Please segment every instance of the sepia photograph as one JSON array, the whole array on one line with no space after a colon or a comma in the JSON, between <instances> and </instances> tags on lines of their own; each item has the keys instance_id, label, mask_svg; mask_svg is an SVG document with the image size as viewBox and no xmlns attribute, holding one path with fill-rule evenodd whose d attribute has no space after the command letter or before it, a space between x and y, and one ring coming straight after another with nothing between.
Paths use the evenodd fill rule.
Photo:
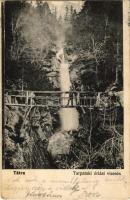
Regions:
<instances>
[{"instance_id":1,"label":"sepia photograph","mask_svg":"<svg viewBox=\"0 0 130 200\"><path fill-rule=\"evenodd\" d=\"M123 5L122 1L94 1L90 0L78 1L47 1L39 0L35 1L23 0L19 0L13 1L5 0L2 5L2 95L3 99L2 106L3 111L2 134L2 168L5 169L124 169L124 117L123 90L124 86L123 73L124 69L123 62Z\"/></svg>"}]
</instances>

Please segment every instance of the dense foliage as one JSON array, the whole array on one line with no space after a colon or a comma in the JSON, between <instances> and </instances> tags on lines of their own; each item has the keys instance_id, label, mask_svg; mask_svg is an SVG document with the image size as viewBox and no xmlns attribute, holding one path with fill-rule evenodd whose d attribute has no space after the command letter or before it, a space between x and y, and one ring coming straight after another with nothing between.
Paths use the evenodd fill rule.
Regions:
<instances>
[{"instance_id":1,"label":"dense foliage","mask_svg":"<svg viewBox=\"0 0 130 200\"><path fill-rule=\"evenodd\" d=\"M56 46L58 39L61 35L60 26L57 20L55 15L51 13L50 9L47 3L43 4L38 2L36 7L32 7L31 4L24 2L16 2L12 1L12 2L7 1L5 4L5 65L5 88L15 87L17 89L21 89L24 85L24 88L34 90L39 90L39 88L42 90L50 90L52 87L48 80L47 75L48 72L52 71L51 66L52 59L55 55ZM31 74L31 80L29 79Z\"/></svg>"},{"instance_id":2,"label":"dense foliage","mask_svg":"<svg viewBox=\"0 0 130 200\"><path fill-rule=\"evenodd\" d=\"M71 22L72 27L71 32L69 30L69 35L66 35L67 48L67 52L71 54L77 55L77 57L71 66L73 70L77 69L85 87L89 86L89 87L93 88L98 91L105 91L110 84L117 82L119 89L123 88L122 87L122 48L123 50L122 42L123 38L122 27L122 2L100 1L85 1L84 5L81 11L77 15L74 11L73 15Z\"/></svg>"},{"instance_id":3,"label":"dense foliage","mask_svg":"<svg viewBox=\"0 0 130 200\"><path fill-rule=\"evenodd\" d=\"M115 1L85 1L82 8L79 13L71 6L65 8L65 17L57 16L57 11L52 12L47 4L39 0L34 8L30 3L23 1L5 1L5 24L4 73L5 77L4 82L6 88L14 90L18 89L37 90L59 90L59 84L57 80L58 72L56 57L59 48L64 47L65 57L69 63L70 67L70 74L72 83L78 81L83 86L83 90L86 90L96 96L98 92L110 91L113 86L116 86L116 91L121 91L123 87L122 68L122 51L123 47L122 18L122 3ZM60 131L60 122L58 108L36 108L35 105L32 109L26 108L20 108L5 106L5 117L4 121L5 125L4 134L4 161L3 166L6 168L105 168L123 168L123 108L121 104L109 101L109 96L101 97L106 99L107 108L102 104L93 108L78 108L80 126L77 130L58 134ZM69 140L69 153L60 155L53 156L48 146L51 139L54 134L59 140L58 146L64 147ZM64 144L62 143L61 138L64 138Z\"/></svg>"}]
</instances>

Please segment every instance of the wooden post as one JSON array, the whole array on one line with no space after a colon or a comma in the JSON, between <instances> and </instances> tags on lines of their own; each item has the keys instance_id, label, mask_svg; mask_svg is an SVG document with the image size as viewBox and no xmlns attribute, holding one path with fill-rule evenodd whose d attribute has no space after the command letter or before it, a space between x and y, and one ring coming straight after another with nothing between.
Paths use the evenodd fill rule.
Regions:
<instances>
[{"instance_id":1,"label":"wooden post","mask_svg":"<svg viewBox=\"0 0 130 200\"><path fill-rule=\"evenodd\" d=\"M90 99L90 109L91 107L91 97Z\"/></svg>"},{"instance_id":2,"label":"wooden post","mask_svg":"<svg viewBox=\"0 0 130 200\"><path fill-rule=\"evenodd\" d=\"M12 96L10 96L11 98L10 97L11 101L11 105L12 103Z\"/></svg>"},{"instance_id":3,"label":"wooden post","mask_svg":"<svg viewBox=\"0 0 130 200\"><path fill-rule=\"evenodd\" d=\"M49 96L46 96L46 100L45 104L47 105L48 101L47 103L48 97Z\"/></svg>"},{"instance_id":4,"label":"wooden post","mask_svg":"<svg viewBox=\"0 0 130 200\"><path fill-rule=\"evenodd\" d=\"M29 94L28 96L28 90L26 93L26 104L28 104L28 98Z\"/></svg>"},{"instance_id":5,"label":"wooden post","mask_svg":"<svg viewBox=\"0 0 130 200\"><path fill-rule=\"evenodd\" d=\"M117 41L117 60L116 73L116 81L114 82L118 83L119 81L119 43Z\"/></svg>"}]
</instances>

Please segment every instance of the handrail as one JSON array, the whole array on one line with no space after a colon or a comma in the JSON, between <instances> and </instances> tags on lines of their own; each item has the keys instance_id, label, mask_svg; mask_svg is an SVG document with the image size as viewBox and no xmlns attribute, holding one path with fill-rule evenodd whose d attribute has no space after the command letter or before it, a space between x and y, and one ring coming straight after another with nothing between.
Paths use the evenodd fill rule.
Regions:
<instances>
[{"instance_id":1,"label":"handrail","mask_svg":"<svg viewBox=\"0 0 130 200\"><path fill-rule=\"evenodd\" d=\"M67 94L72 93L78 93L83 94L88 93L92 94L96 94L99 92L85 91L79 91L75 90L69 91L39 91L25 90L18 90L4 89L5 92L12 92L12 93L16 92L25 93L23 92L28 93L26 92L30 93L28 92L37 93L35 94L39 93L48 94L46 93L50 94L54 93L55 94L60 94L67 93L65 94L69 93Z\"/></svg>"}]
</instances>

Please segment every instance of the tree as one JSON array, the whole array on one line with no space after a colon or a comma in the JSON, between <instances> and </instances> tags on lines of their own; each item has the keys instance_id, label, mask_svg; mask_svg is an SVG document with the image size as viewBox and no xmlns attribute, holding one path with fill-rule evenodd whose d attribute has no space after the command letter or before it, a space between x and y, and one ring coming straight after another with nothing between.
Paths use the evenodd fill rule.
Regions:
<instances>
[{"instance_id":1,"label":"tree","mask_svg":"<svg viewBox=\"0 0 130 200\"><path fill-rule=\"evenodd\" d=\"M69 10L68 6L66 6L65 9L65 16L64 20L67 21L68 20Z\"/></svg>"},{"instance_id":2,"label":"tree","mask_svg":"<svg viewBox=\"0 0 130 200\"><path fill-rule=\"evenodd\" d=\"M32 4L27 4L23 7L21 7L21 10L16 9L17 13L15 16L11 11L15 8L9 7L11 9L10 14L11 13L8 23L6 19L6 24L10 25L11 39L8 36L8 32L6 27L6 49L7 51L5 55L8 56L8 60L6 57L6 80L12 80L15 84L15 80L22 79L24 78L24 82L26 81L25 85L30 85L29 71L36 78L35 76L36 73L37 75L39 83L35 86L39 87L38 85L43 83L45 79L46 73L51 67L51 59L55 54L52 49L55 47L58 37L59 32L58 29L58 23L57 21L50 12L50 10L47 4L39 3L35 8L30 5ZM40 78L42 73L44 77L43 80ZM45 84L43 84L44 89ZM17 3L16 6L17 9ZM48 83L49 85L49 80Z\"/></svg>"},{"instance_id":3,"label":"tree","mask_svg":"<svg viewBox=\"0 0 130 200\"><path fill-rule=\"evenodd\" d=\"M60 15L58 20L61 25L62 25L63 21L63 19L61 15Z\"/></svg>"},{"instance_id":4,"label":"tree","mask_svg":"<svg viewBox=\"0 0 130 200\"><path fill-rule=\"evenodd\" d=\"M84 5L80 12L73 17L72 24L72 36L66 34L66 40L68 44L68 49L71 42L71 48L79 58L77 61L80 69L82 64L82 68L87 78L87 73L90 73L89 70L91 67L91 72L95 73L95 81L97 84L94 89L102 90L104 91L111 83L115 81L115 75L117 78L120 74L120 82L122 85L121 81L122 61L121 63L122 51L122 16L121 12L122 8L122 2L111 2L85 1ZM89 54L95 60L93 64L91 64ZM117 39L118 41L119 50L117 54ZM76 60L73 64L76 65ZM78 61L81 60L81 63ZM92 67L95 66L95 70L94 67ZM86 67L86 72L85 70ZM84 79L85 82L85 77Z\"/></svg>"},{"instance_id":5,"label":"tree","mask_svg":"<svg viewBox=\"0 0 130 200\"><path fill-rule=\"evenodd\" d=\"M71 16L72 16L74 12L74 9L72 5L71 6L70 10Z\"/></svg>"},{"instance_id":6,"label":"tree","mask_svg":"<svg viewBox=\"0 0 130 200\"><path fill-rule=\"evenodd\" d=\"M57 20L57 8L55 7L54 11L54 15Z\"/></svg>"}]
</instances>

